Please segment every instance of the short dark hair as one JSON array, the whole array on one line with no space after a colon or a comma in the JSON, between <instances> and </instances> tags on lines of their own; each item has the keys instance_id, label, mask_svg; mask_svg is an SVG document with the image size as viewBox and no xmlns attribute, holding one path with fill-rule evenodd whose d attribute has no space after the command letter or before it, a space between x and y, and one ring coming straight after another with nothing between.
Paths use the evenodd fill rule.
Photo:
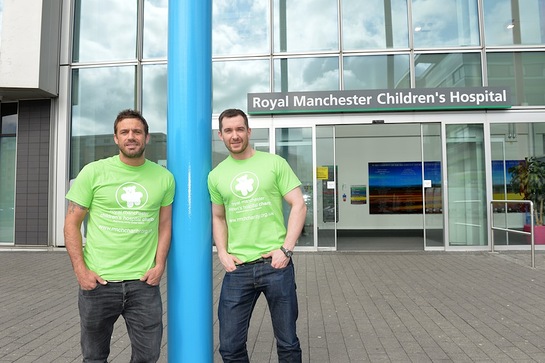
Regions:
<instances>
[{"instance_id":1,"label":"short dark hair","mask_svg":"<svg viewBox=\"0 0 545 363\"><path fill-rule=\"evenodd\" d=\"M135 110L130 109L126 109L122 111L117 115L117 116L114 123L114 134L118 133L117 132L117 127L118 123L125 119L132 118L140 120L144 127L145 135L148 135L149 131L149 127L147 122L140 112Z\"/></svg>"},{"instance_id":2,"label":"short dark hair","mask_svg":"<svg viewBox=\"0 0 545 363\"><path fill-rule=\"evenodd\" d=\"M220 114L218 119L219 121L219 130L221 133L222 129L222 122L224 118L230 118L238 116L242 116L244 120L245 124L246 127L249 128L248 118L244 111L243 111L239 109L226 109Z\"/></svg>"}]
</instances>

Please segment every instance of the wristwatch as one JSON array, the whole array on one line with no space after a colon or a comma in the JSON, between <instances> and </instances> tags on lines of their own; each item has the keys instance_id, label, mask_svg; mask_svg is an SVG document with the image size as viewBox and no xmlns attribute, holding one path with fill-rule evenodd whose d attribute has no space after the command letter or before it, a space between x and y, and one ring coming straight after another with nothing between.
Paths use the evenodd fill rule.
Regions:
<instances>
[{"instance_id":1,"label":"wristwatch","mask_svg":"<svg viewBox=\"0 0 545 363\"><path fill-rule=\"evenodd\" d=\"M280 249L285 255L286 257L291 258L293 254L293 251L287 249L282 246L281 245Z\"/></svg>"}]
</instances>

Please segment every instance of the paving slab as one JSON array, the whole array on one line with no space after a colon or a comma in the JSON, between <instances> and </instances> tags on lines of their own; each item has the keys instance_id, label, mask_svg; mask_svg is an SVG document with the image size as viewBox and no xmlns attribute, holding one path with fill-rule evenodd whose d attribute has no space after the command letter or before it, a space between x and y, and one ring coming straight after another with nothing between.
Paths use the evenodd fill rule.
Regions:
<instances>
[{"instance_id":1,"label":"paving slab","mask_svg":"<svg viewBox=\"0 0 545 363\"><path fill-rule=\"evenodd\" d=\"M395 362L545 362L545 251L536 251L536 268L531 268L530 251L490 253L486 252L312 252L296 253L294 260L296 268L300 315L297 328L306 363ZM66 250L58 248L41 251L24 251L0 248L0 362L81 362L79 343L79 318L77 308L77 285ZM277 362L276 350L269 314L264 297L260 297L252 318L247 346L252 362ZM112 339L111 363L124 363L130 360L130 344L122 317L117 323ZM213 274L213 362L221 362L218 350L217 302L224 271L214 255ZM160 362L168 362L167 300L168 277L161 282L165 308L165 332Z\"/></svg>"}]
</instances>

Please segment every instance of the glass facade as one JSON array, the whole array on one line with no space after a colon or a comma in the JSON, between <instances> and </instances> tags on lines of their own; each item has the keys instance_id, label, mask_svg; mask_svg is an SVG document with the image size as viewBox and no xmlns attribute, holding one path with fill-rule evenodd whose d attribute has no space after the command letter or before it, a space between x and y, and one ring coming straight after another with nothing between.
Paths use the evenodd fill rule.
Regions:
<instances>
[{"instance_id":1,"label":"glass facade","mask_svg":"<svg viewBox=\"0 0 545 363\"><path fill-rule=\"evenodd\" d=\"M486 44L489 46L516 46L523 45L532 46L545 44L545 23L543 18L545 11L545 3L541 0L483 0L483 8L484 24Z\"/></svg>"},{"instance_id":2,"label":"glass facade","mask_svg":"<svg viewBox=\"0 0 545 363\"><path fill-rule=\"evenodd\" d=\"M487 59L489 85L492 86L498 85L510 87L513 95L515 104L525 106L541 106L545 105L545 52L500 52L488 54Z\"/></svg>"},{"instance_id":3,"label":"glass facade","mask_svg":"<svg viewBox=\"0 0 545 363\"><path fill-rule=\"evenodd\" d=\"M72 49L71 96L71 126L70 179L74 178L84 165L92 161L115 154L117 149L113 139L113 122L118 112L123 109L132 108L141 109L150 126L151 141L147 148L147 157L154 161L163 163L166 158L166 108L167 74L166 67L168 12L168 0L143 0L128 2L121 0L114 0L105 8L101 1L87 0L76 0L74 4L74 37Z\"/></svg>"},{"instance_id":4,"label":"glass facade","mask_svg":"<svg viewBox=\"0 0 545 363\"><path fill-rule=\"evenodd\" d=\"M527 157L534 157L543 160L545 156L545 122L534 123L522 122L514 122L510 123L494 123L490 125L493 200L509 200L509 203L493 203L492 218L495 226L504 229L520 229L521 226L528 225L530 218L527 205L517 202L522 199L520 192L510 184L511 174L509 169L519 164ZM530 236L497 230L494 234L494 245L499 246L527 246L530 242ZM544 244L545 240L538 239L536 234L536 244ZM534 208L541 208L538 204Z\"/></svg>"},{"instance_id":5,"label":"glass facade","mask_svg":"<svg viewBox=\"0 0 545 363\"><path fill-rule=\"evenodd\" d=\"M213 89L212 110L215 115L230 107L246 109L246 93L263 92L324 91L370 89L401 89L498 86L511 88L514 109L545 107L545 0L460 0L447 2L439 0L311 0L212 0L212 67ZM70 69L70 178L74 177L86 163L115 153L112 124L117 112L125 108L140 108L149 122L152 141L147 150L147 157L160 163L166 159L167 59L168 0L110 1L107 8L98 0L75 0ZM450 189L445 193L449 201L465 208L448 209L452 225L446 226L452 245L482 246L486 241L486 171L485 142L488 129L479 123L447 126L443 137L445 144ZM277 153L287 152L288 157L312 153L312 148L306 144L282 145L282 132L290 134L289 127L277 135L268 129L254 127L252 138L257 147L268 150L271 137L277 141ZM518 159L521 153L545 155L545 150L535 150L543 141L539 135L540 126L529 124L524 126L534 131L530 151L518 144L517 155L504 157ZM227 154L213 131L213 166ZM501 134L507 123L496 123L489 131ZM305 169L301 179L310 184L309 170ZM311 129L304 128L305 140L312 139ZM470 182L471 190L456 190ZM313 222L309 216L306 225L311 227ZM464 202L478 200L477 204Z\"/></svg>"},{"instance_id":6,"label":"glass facade","mask_svg":"<svg viewBox=\"0 0 545 363\"><path fill-rule=\"evenodd\" d=\"M544 1L484 0L480 13L477 0L468 0L445 3L439 0L386 0L382 2L347 0L308 0L293 2L282 0L214 0L212 38L213 60L213 112L218 113L229 107L246 108L246 94L252 92L309 91L370 89L501 86L512 88L516 106L545 106L545 53L534 47L545 44ZM72 136L82 137L108 134L116 112L124 108L140 108L148 118L153 132L166 134L166 51L168 4L167 0L112 1L107 9L97 0L76 0L75 4L72 68ZM72 163L72 176L80 170L84 163L99 157L93 150L72 150L72 155L90 154Z\"/></svg>"},{"instance_id":7,"label":"glass facade","mask_svg":"<svg viewBox=\"0 0 545 363\"><path fill-rule=\"evenodd\" d=\"M0 244L12 244L14 240L15 194L16 155L17 112L17 103L1 103L0 108L0 183Z\"/></svg>"}]
</instances>

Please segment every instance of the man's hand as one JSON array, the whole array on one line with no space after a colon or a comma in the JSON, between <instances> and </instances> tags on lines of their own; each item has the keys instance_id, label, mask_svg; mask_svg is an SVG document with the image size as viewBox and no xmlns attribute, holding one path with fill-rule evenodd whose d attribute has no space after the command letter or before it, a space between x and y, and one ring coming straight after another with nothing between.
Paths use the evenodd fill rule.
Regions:
<instances>
[{"instance_id":1,"label":"man's hand","mask_svg":"<svg viewBox=\"0 0 545 363\"><path fill-rule=\"evenodd\" d=\"M290 258L285 255L280 249L278 249L270 252L261 256L264 258L268 258L272 257L271 267L278 269L285 268L288 264L290 260Z\"/></svg>"},{"instance_id":2,"label":"man's hand","mask_svg":"<svg viewBox=\"0 0 545 363\"><path fill-rule=\"evenodd\" d=\"M164 272L165 268L165 267L160 265L156 265L156 266L147 271L145 275L141 278L140 277L140 281L146 282L148 284L152 286L156 286L160 284L160 281Z\"/></svg>"},{"instance_id":3,"label":"man's hand","mask_svg":"<svg viewBox=\"0 0 545 363\"><path fill-rule=\"evenodd\" d=\"M242 262L241 260L234 256L226 252L222 253L218 253L218 255L219 259L223 266L226 272L231 272L235 270L236 268L236 264L241 264Z\"/></svg>"},{"instance_id":4,"label":"man's hand","mask_svg":"<svg viewBox=\"0 0 545 363\"><path fill-rule=\"evenodd\" d=\"M93 271L86 269L76 273L77 280L82 290L92 290L96 288L98 283L102 285L106 285L107 281L103 279L97 274Z\"/></svg>"}]
</instances>

